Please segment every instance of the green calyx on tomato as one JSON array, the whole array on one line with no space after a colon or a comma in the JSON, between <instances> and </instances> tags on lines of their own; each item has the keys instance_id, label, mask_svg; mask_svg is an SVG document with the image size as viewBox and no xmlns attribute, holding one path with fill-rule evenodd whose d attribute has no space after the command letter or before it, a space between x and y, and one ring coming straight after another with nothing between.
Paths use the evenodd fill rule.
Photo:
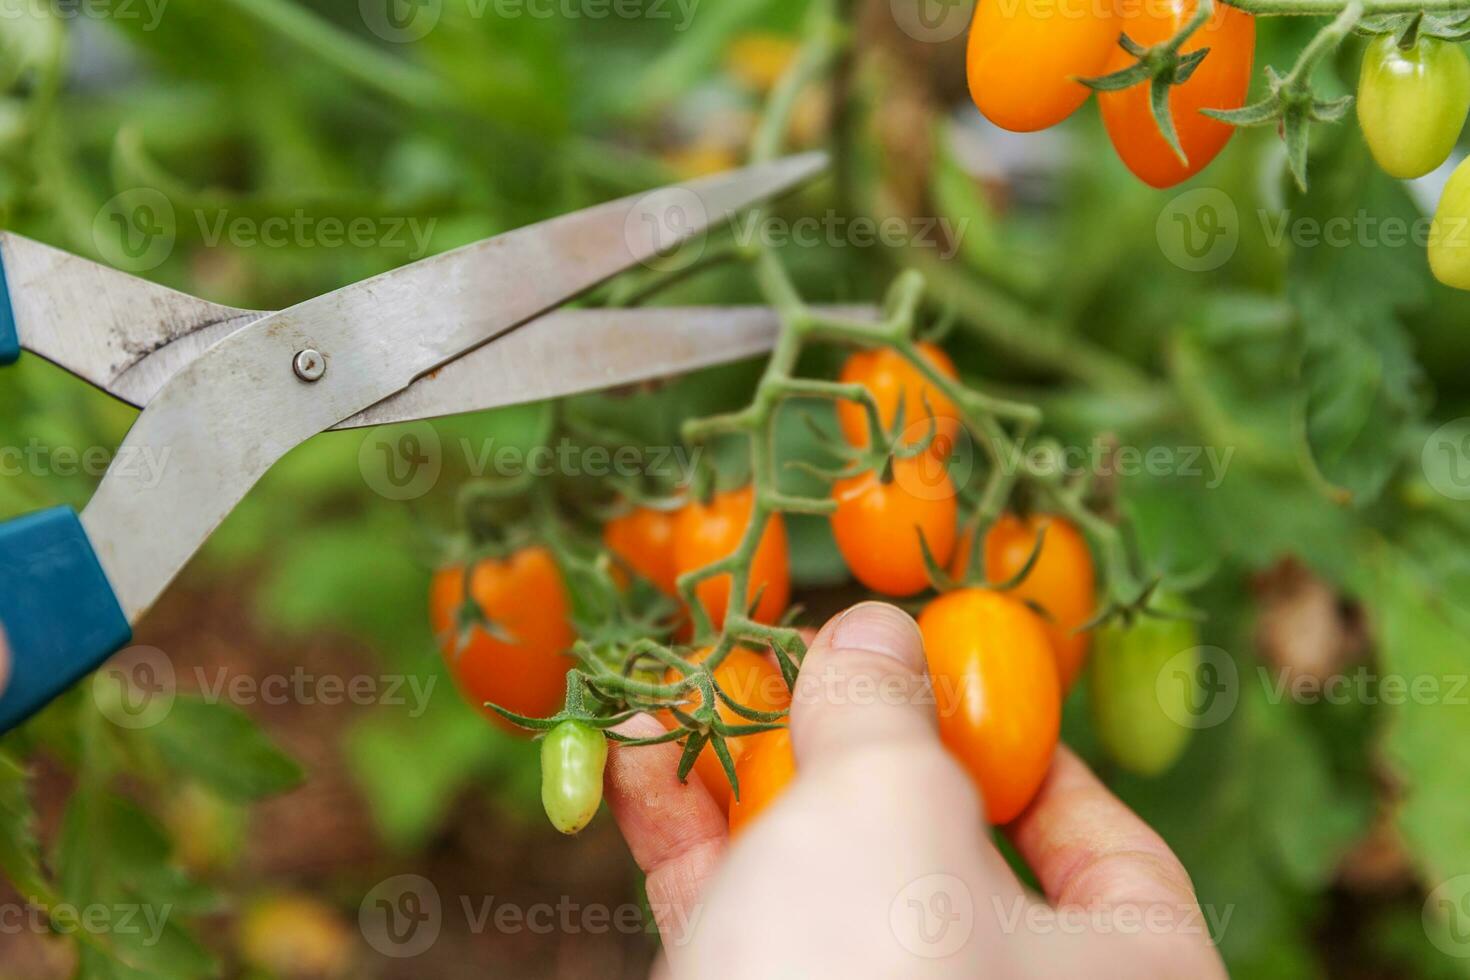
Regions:
<instances>
[{"instance_id":1,"label":"green calyx on tomato","mask_svg":"<svg viewBox=\"0 0 1470 980\"><path fill-rule=\"evenodd\" d=\"M1414 179L1434 171L1448 159L1470 113L1470 61L1458 44L1426 36L1415 36L1407 46L1392 35L1381 35L1368 44L1358 88L1357 111L1362 132L1375 159L1385 172L1400 179Z\"/></svg>"},{"instance_id":2,"label":"green calyx on tomato","mask_svg":"<svg viewBox=\"0 0 1470 980\"><path fill-rule=\"evenodd\" d=\"M601 732L583 722L568 720L560 723L546 735L541 744L542 800L547 816L559 832L570 835L578 833L590 823L599 808L603 793L603 774L608 755L607 739Z\"/></svg>"},{"instance_id":3,"label":"green calyx on tomato","mask_svg":"<svg viewBox=\"0 0 1470 980\"><path fill-rule=\"evenodd\" d=\"M1254 62L1255 24L1253 16L1221 2L1209 13L1195 0L1125 0L1119 5L1127 39L1116 49L1105 69L1110 73L1085 83L1100 92L1099 103L1106 130L1121 160L1139 179L1156 188L1169 188L1199 173L1217 156L1234 134L1235 126L1206 113L1237 110L1245 104Z\"/></svg>"},{"instance_id":4,"label":"green calyx on tomato","mask_svg":"<svg viewBox=\"0 0 1470 980\"><path fill-rule=\"evenodd\" d=\"M1099 628L1095 635L1089 669L1089 697L1095 731L1108 754L1123 768L1138 775L1157 776L1172 767L1188 746L1193 731L1183 720L1190 718L1189 701L1194 687L1188 681L1198 664L1198 628L1192 620L1143 614L1129 624L1113 622ZM1183 612L1185 603L1173 597L1163 597L1155 604L1166 613Z\"/></svg>"}]
</instances>

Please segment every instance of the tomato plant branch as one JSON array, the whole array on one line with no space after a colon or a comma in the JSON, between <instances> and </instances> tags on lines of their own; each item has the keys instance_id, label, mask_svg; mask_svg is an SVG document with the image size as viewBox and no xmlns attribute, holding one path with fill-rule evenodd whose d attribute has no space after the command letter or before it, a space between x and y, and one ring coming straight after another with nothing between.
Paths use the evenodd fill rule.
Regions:
<instances>
[{"instance_id":1,"label":"tomato plant branch","mask_svg":"<svg viewBox=\"0 0 1470 980\"><path fill-rule=\"evenodd\" d=\"M906 258L910 267L922 273L938 298L954 309L960 326L1029 365L1045 370L1101 391L1134 391L1157 386L1145 373L1058 323L1042 319L1008 296L963 273L959 268L935 259L913 255Z\"/></svg>"},{"instance_id":2,"label":"tomato plant branch","mask_svg":"<svg viewBox=\"0 0 1470 980\"><path fill-rule=\"evenodd\" d=\"M611 661L583 650L580 684L604 702L603 715L638 709L664 711L674 731L668 740L682 740L681 779L708 744L738 793L733 761L725 739L777 728L785 714L742 706L715 682L716 671L739 645L772 650L788 687L793 687L806 646L798 630L756 620L765 583L752 581L756 556L772 523L784 514L829 515L836 501L782 492L778 486L777 423L782 407L794 399L817 399L861 406L870 437L860 465L874 468L909 450L897 447L875 396L866 386L797 376L802 356L813 345L893 351L951 406L985 455L988 469L984 491L972 517L971 531L982 532L1000 516L1020 483L1032 484L1062 514L1074 520L1102 552L1110 593L1108 611L1138 600L1125 542L1115 527L1086 508L1085 488L1069 482L1062 469L1025 451L1043 419L1037 406L979 391L946 374L923 353L916 336L925 298L926 276L912 268L901 271L891 284L876 322L823 314L807 304L782 260L770 246L757 243L737 250L750 263L756 284L780 321L780 330L750 403L737 411L684 421L680 435L693 449L723 439L742 439L748 462L749 510L738 542L729 555L678 576L675 587L691 618L693 644L705 650L690 660L652 639L624 645ZM814 5L800 52L774 91L752 141L751 158L758 163L779 154L799 92L834 64L852 39L833 0ZM1102 355L1090 377L1111 387L1140 382L1134 371L1114 366ZM1045 359L1061 368L1088 360L1071 339L1045 349ZM708 609L701 597L701 585L723 578L724 610ZM569 687L565 718L581 711L581 686ZM732 724L715 707L724 705L745 724ZM696 480L696 488L713 487L712 470ZM643 286L632 298L647 297L655 286ZM933 561L920 537L934 578ZM1030 328L1013 326L1017 338ZM936 433L931 411L929 440Z\"/></svg>"},{"instance_id":3,"label":"tomato plant branch","mask_svg":"<svg viewBox=\"0 0 1470 980\"><path fill-rule=\"evenodd\" d=\"M1307 169L1310 127L1315 122L1336 122L1346 114L1353 102L1352 95L1330 100L1319 99L1311 87L1310 78L1321 60L1338 48L1364 16L1364 0L1350 0L1338 17L1320 31L1301 53L1288 75L1281 76L1268 66L1269 94L1259 102L1234 110L1201 110L1207 115L1239 127L1275 125L1279 127L1287 148L1287 159L1294 178L1302 191L1307 190Z\"/></svg>"},{"instance_id":4,"label":"tomato plant branch","mask_svg":"<svg viewBox=\"0 0 1470 980\"><path fill-rule=\"evenodd\" d=\"M237 9L291 40L363 85L416 108L440 108L454 104L453 90L439 78L401 59L393 57L347 33L320 17L304 6L284 0L227 0Z\"/></svg>"},{"instance_id":5,"label":"tomato plant branch","mask_svg":"<svg viewBox=\"0 0 1470 980\"><path fill-rule=\"evenodd\" d=\"M1229 5L1256 16L1337 16L1352 6L1351 0L1220 0ZM1363 15L1371 16L1384 14L1470 12L1470 4L1463 0L1362 0Z\"/></svg>"}]
</instances>

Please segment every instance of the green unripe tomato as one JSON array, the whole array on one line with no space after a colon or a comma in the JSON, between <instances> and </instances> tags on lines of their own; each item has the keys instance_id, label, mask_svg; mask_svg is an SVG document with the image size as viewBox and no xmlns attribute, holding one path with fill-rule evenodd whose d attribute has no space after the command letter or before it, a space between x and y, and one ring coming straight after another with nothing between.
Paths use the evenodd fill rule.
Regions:
<instances>
[{"instance_id":1,"label":"green unripe tomato","mask_svg":"<svg viewBox=\"0 0 1470 980\"><path fill-rule=\"evenodd\" d=\"M1447 183L1431 227L1428 255L1432 271L1441 283L1457 289L1470 290L1470 159L1456 169Z\"/></svg>"},{"instance_id":2,"label":"green unripe tomato","mask_svg":"<svg viewBox=\"0 0 1470 980\"><path fill-rule=\"evenodd\" d=\"M1443 164L1454 148L1470 110L1470 62L1458 44L1421 36L1410 49L1402 49L1393 35L1375 37L1366 53L1360 80L1357 108L1360 125L1374 158L1389 175L1406 180L1421 177Z\"/></svg>"},{"instance_id":3,"label":"green unripe tomato","mask_svg":"<svg viewBox=\"0 0 1470 980\"><path fill-rule=\"evenodd\" d=\"M604 769L608 754L607 740L601 732L582 722L564 721L551 730L541 743L542 803L553 826L564 834L576 834L588 825L597 812L602 799Z\"/></svg>"},{"instance_id":4,"label":"green unripe tomato","mask_svg":"<svg viewBox=\"0 0 1470 980\"><path fill-rule=\"evenodd\" d=\"M1198 629L1192 621L1140 616L1129 628L1115 622L1096 630L1090 664L1089 697L1095 731L1107 752L1123 768L1143 776L1157 776L1171 767L1185 751L1193 731L1183 720L1192 717L1188 704L1193 685L1160 675L1167 669L1198 670ZM1160 605L1167 609L1184 609L1184 603L1168 597Z\"/></svg>"}]
</instances>

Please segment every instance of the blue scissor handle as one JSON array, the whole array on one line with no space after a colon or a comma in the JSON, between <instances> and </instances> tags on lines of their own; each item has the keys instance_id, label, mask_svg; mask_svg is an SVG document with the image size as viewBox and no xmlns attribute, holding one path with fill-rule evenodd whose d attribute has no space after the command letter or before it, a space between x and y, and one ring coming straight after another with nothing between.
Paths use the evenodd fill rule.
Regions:
<instances>
[{"instance_id":1,"label":"blue scissor handle","mask_svg":"<svg viewBox=\"0 0 1470 980\"><path fill-rule=\"evenodd\" d=\"M20 345L4 267L3 252L0 252L0 367L14 363L20 355Z\"/></svg>"},{"instance_id":2,"label":"blue scissor handle","mask_svg":"<svg viewBox=\"0 0 1470 980\"><path fill-rule=\"evenodd\" d=\"M75 510L61 506L0 524L0 621L11 651L10 680L0 699L0 733L16 727L131 641L132 631Z\"/></svg>"}]
</instances>

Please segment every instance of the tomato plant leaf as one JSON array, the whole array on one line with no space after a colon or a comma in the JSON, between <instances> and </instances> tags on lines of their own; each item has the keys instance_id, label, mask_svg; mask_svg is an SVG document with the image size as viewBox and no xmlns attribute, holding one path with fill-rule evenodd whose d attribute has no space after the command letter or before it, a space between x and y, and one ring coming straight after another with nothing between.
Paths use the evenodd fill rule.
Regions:
<instances>
[{"instance_id":1,"label":"tomato plant leaf","mask_svg":"<svg viewBox=\"0 0 1470 980\"><path fill-rule=\"evenodd\" d=\"M1430 889L1470 867L1470 811L1464 804L1464 773L1470 770L1470 694L1465 681L1470 675L1470 653L1464 638L1470 634L1470 607L1463 592L1453 592L1431 574L1421 557L1384 542L1378 549L1378 563L1365 588L1380 627L1379 657L1383 676L1400 678L1408 686L1406 695L1383 707L1386 719L1381 741L1386 758L1405 786L1398 826ZM1463 537L1442 539L1440 547L1465 548Z\"/></svg>"},{"instance_id":2,"label":"tomato plant leaf","mask_svg":"<svg viewBox=\"0 0 1470 980\"><path fill-rule=\"evenodd\" d=\"M404 850L422 845L440 825L458 797L471 786L488 786L499 801L527 814L539 807L539 745L488 726L482 716L453 696L447 676L441 680L446 696L431 699L424 715L412 718L402 713L375 712L347 730L343 750L354 780L369 802L375 824L391 847Z\"/></svg>"},{"instance_id":3,"label":"tomato plant leaf","mask_svg":"<svg viewBox=\"0 0 1470 980\"><path fill-rule=\"evenodd\" d=\"M29 793L28 776L25 768L8 754L0 753L0 868L22 896L29 898L49 895L52 891L41 869L39 844L36 834L36 817Z\"/></svg>"},{"instance_id":4,"label":"tomato plant leaf","mask_svg":"<svg viewBox=\"0 0 1470 980\"><path fill-rule=\"evenodd\" d=\"M1308 193L1296 196L1286 219L1292 236L1287 290L1301 321L1301 433L1311 465L1349 501L1363 507L1377 499L1398 466L1400 440L1407 429L1422 417L1421 373L1399 315L1421 304L1427 298L1428 266L1413 234L1423 219L1400 185L1381 174L1355 134L1348 138L1338 133L1333 155Z\"/></svg>"},{"instance_id":5,"label":"tomato plant leaf","mask_svg":"<svg viewBox=\"0 0 1470 980\"><path fill-rule=\"evenodd\" d=\"M56 863L60 870L61 901L49 910L54 930L78 939L83 975L126 978L158 976L189 978L213 975L217 969L213 958L189 932L183 920L189 916L217 910L215 894L192 881L170 861L170 842L153 820L135 805L111 793L88 786L75 793L68 804L57 845Z\"/></svg>"},{"instance_id":6,"label":"tomato plant leaf","mask_svg":"<svg viewBox=\"0 0 1470 980\"><path fill-rule=\"evenodd\" d=\"M165 763L174 770L193 777L226 800L245 802L293 789L303 778L302 768L269 740L250 717L235 706L209 702L194 696L178 695L166 717L156 725L140 730L137 734L155 746Z\"/></svg>"}]
</instances>

